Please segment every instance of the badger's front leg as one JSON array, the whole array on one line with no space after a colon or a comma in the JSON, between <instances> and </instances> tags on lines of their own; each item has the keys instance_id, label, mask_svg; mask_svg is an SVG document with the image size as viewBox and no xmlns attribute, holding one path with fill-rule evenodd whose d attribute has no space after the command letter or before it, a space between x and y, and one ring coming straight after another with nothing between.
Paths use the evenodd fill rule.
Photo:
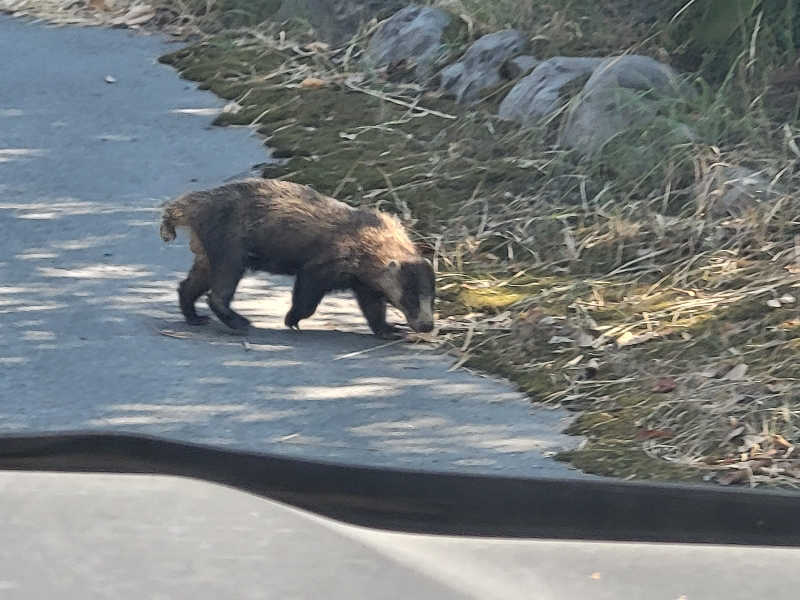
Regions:
<instances>
[{"instance_id":1,"label":"badger's front leg","mask_svg":"<svg viewBox=\"0 0 800 600\"><path fill-rule=\"evenodd\" d=\"M397 339L401 337L398 328L387 323L386 318L386 300L382 293L376 291L360 283L353 284L353 290L360 308L366 319L370 328L376 336L386 339Z\"/></svg>"},{"instance_id":2,"label":"badger's front leg","mask_svg":"<svg viewBox=\"0 0 800 600\"><path fill-rule=\"evenodd\" d=\"M299 321L313 315L326 292L326 285L313 273L301 271L297 275L293 289L292 302L292 306L285 318L285 325L290 328L299 330Z\"/></svg>"}]
</instances>

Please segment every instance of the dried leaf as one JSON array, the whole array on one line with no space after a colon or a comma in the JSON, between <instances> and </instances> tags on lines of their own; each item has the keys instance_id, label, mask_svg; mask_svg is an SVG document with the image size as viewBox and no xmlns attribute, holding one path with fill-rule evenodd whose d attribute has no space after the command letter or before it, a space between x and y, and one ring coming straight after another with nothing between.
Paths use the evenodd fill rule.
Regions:
<instances>
[{"instance_id":1,"label":"dried leaf","mask_svg":"<svg viewBox=\"0 0 800 600\"><path fill-rule=\"evenodd\" d=\"M657 379L655 384L652 390L655 393L667 393L673 391L677 386L677 385L674 379L670 377L661 377Z\"/></svg>"},{"instance_id":2,"label":"dried leaf","mask_svg":"<svg viewBox=\"0 0 800 600\"><path fill-rule=\"evenodd\" d=\"M316 52L325 52L330 48L329 44L322 42L317 41L309 43L305 46L309 51Z\"/></svg>"},{"instance_id":3,"label":"dried leaf","mask_svg":"<svg viewBox=\"0 0 800 600\"><path fill-rule=\"evenodd\" d=\"M792 444L785 439L781 434L777 434L773 436L773 443L787 449L792 447Z\"/></svg>"},{"instance_id":4,"label":"dried leaf","mask_svg":"<svg viewBox=\"0 0 800 600\"><path fill-rule=\"evenodd\" d=\"M641 441L655 439L667 439L674 436L674 431L667 429L643 429L638 431L635 437L636 440Z\"/></svg>"},{"instance_id":5,"label":"dried leaf","mask_svg":"<svg viewBox=\"0 0 800 600\"><path fill-rule=\"evenodd\" d=\"M657 336L652 332L648 332L643 334L635 335L630 332L626 332L616 339L616 344L620 347L630 346L640 344L650 340Z\"/></svg>"},{"instance_id":6,"label":"dried leaf","mask_svg":"<svg viewBox=\"0 0 800 600\"><path fill-rule=\"evenodd\" d=\"M748 369L747 365L743 363L739 363L730 370L722 379L733 381L738 381L743 380L746 373Z\"/></svg>"},{"instance_id":7,"label":"dried leaf","mask_svg":"<svg viewBox=\"0 0 800 600\"><path fill-rule=\"evenodd\" d=\"M320 78L310 77L303 80L299 85L300 88L316 88L325 87L328 83Z\"/></svg>"}]
</instances>

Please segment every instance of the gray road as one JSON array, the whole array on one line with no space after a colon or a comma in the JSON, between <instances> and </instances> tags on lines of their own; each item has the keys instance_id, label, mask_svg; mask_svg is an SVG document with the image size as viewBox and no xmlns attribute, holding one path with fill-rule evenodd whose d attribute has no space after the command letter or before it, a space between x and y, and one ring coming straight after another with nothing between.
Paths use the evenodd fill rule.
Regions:
<instances>
[{"instance_id":1,"label":"gray road","mask_svg":"<svg viewBox=\"0 0 800 600\"><path fill-rule=\"evenodd\" d=\"M245 128L210 128L211 110L223 104L157 63L155 57L171 48L162 40L119 30L51 28L0 17L0 240L0 433L85 429L142 432L184 440L358 463L434 469L563 476L577 473L546 457L546 453L575 445L578 440L560 435L568 416L560 411L536 409L507 385L461 372L446 372L451 361L423 348L398 345L384 348L369 334L353 301L347 296L328 298L300 335L285 331L281 321L289 303L289 280L254 277L244 280L235 306L257 325L245 343L215 323L201 330L184 327L177 310L175 288L191 261L185 238L165 246L156 232L160 204L189 188L210 186L247 173L252 165L267 159L262 143Z\"/></svg>"}]
</instances>

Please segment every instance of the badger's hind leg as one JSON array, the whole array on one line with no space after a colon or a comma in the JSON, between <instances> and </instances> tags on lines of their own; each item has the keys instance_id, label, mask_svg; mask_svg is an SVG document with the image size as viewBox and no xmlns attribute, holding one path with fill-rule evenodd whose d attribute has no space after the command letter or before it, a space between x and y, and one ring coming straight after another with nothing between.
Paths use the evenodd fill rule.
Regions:
<instances>
[{"instance_id":1,"label":"badger's hind leg","mask_svg":"<svg viewBox=\"0 0 800 600\"><path fill-rule=\"evenodd\" d=\"M222 323L232 329L239 330L246 329L250 324L249 320L231 309L230 305L240 280L244 274L244 254L239 244L230 244L226 247L219 245L214 247L217 252L209 252L210 270L210 286L211 290L208 296L208 305Z\"/></svg>"},{"instance_id":2,"label":"badger's hind leg","mask_svg":"<svg viewBox=\"0 0 800 600\"><path fill-rule=\"evenodd\" d=\"M180 309L186 321L189 325L201 325L205 324L209 321L209 317L198 315L195 309L195 304L198 298L210 289L210 270L208 260L203 254L196 254L194 263L187 276L180 284L178 290Z\"/></svg>"},{"instance_id":3,"label":"badger's hind leg","mask_svg":"<svg viewBox=\"0 0 800 600\"><path fill-rule=\"evenodd\" d=\"M326 287L323 277L320 273L302 271L297 274L292 295L292 305L284 320L285 325L291 329L299 330L299 321L307 318L314 314L326 292Z\"/></svg>"}]
</instances>

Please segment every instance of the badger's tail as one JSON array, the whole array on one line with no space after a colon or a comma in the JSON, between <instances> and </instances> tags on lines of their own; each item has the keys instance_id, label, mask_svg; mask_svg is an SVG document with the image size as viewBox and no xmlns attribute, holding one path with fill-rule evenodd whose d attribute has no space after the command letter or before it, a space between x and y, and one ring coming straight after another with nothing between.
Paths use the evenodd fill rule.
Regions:
<instances>
[{"instance_id":1,"label":"badger's tail","mask_svg":"<svg viewBox=\"0 0 800 600\"><path fill-rule=\"evenodd\" d=\"M160 230L160 236L164 242L170 242L176 238L176 227L188 226L187 217L187 207L191 199L191 194L184 194L166 205L163 212Z\"/></svg>"}]
</instances>

